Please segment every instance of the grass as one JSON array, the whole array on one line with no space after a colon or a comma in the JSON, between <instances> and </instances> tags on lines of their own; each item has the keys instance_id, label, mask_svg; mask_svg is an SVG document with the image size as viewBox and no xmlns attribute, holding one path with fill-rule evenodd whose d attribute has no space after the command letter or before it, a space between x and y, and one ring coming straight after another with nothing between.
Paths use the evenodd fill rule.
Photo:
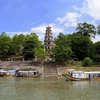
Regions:
<instances>
[{"instance_id":1,"label":"grass","mask_svg":"<svg viewBox=\"0 0 100 100\"><path fill-rule=\"evenodd\" d=\"M82 66L82 62L80 61L69 61L71 62L67 62L66 65L66 69L74 69L78 71L100 71L100 65L93 65L90 67L91 66L84 67Z\"/></svg>"}]
</instances>

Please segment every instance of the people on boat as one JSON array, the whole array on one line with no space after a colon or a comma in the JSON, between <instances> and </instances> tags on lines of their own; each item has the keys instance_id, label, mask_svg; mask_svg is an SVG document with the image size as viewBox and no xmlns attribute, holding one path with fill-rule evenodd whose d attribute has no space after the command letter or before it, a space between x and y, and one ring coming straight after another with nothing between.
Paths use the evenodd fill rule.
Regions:
<instances>
[{"instance_id":1,"label":"people on boat","mask_svg":"<svg viewBox=\"0 0 100 100\"><path fill-rule=\"evenodd\" d=\"M14 75L18 76L19 74L19 70L16 70L16 74Z\"/></svg>"},{"instance_id":2,"label":"people on boat","mask_svg":"<svg viewBox=\"0 0 100 100\"><path fill-rule=\"evenodd\" d=\"M89 73L89 77L90 79L90 75Z\"/></svg>"},{"instance_id":3,"label":"people on boat","mask_svg":"<svg viewBox=\"0 0 100 100\"><path fill-rule=\"evenodd\" d=\"M71 77L73 73L72 71L71 71L68 72Z\"/></svg>"}]
</instances>

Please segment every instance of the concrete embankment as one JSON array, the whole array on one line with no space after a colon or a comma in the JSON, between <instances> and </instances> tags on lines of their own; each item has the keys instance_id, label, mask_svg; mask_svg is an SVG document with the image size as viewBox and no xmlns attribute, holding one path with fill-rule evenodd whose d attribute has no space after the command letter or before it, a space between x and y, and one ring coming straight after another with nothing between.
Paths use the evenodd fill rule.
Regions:
<instances>
[{"instance_id":1,"label":"concrete embankment","mask_svg":"<svg viewBox=\"0 0 100 100\"><path fill-rule=\"evenodd\" d=\"M43 65L44 71L44 75L45 77L52 76L58 76L58 74L57 67L55 62L44 62Z\"/></svg>"},{"instance_id":2,"label":"concrete embankment","mask_svg":"<svg viewBox=\"0 0 100 100\"><path fill-rule=\"evenodd\" d=\"M58 74L56 64L55 62L46 62L42 63L35 61L1 61L0 64L0 69L9 70L13 69L26 70L36 70L40 72L40 73L44 73L42 74L44 77L53 76L58 76Z\"/></svg>"},{"instance_id":3,"label":"concrete embankment","mask_svg":"<svg viewBox=\"0 0 100 100\"><path fill-rule=\"evenodd\" d=\"M37 71L42 72L42 67L43 67L41 63L34 61L1 61L0 64L0 69L9 70L13 69L26 70L39 70Z\"/></svg>"},{"instance_id":4,"label":"concrete embankment","mask_svg":"<svg viewBox=\"0 0 100 100\"><path fill-rule=\"evenodd\" d=\"M42 75L43 77L56 76L61 76L62 73L67 73L68 69L72 69L84 71L100 71L100 67L78 67L72 66L74 67L70 66L71 67L65 66L61 66L56 64L56 62L46 62L42 63L35 61L0 61L0 69L8 70L12 69L27 70L36 70L40 72L40 73L44 73Z\"/></svg>"}]
</instances>

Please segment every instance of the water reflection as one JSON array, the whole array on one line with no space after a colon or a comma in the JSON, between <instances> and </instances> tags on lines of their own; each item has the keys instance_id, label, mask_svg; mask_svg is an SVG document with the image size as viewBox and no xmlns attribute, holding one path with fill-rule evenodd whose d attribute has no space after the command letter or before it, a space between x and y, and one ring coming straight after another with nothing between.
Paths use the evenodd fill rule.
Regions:
<instances>
[{"instance_id":1,"label":"water reflection","mask_svg":"<svg viewBox=\"0 0 100 100\"><path fill-rule=\"evenodd\" d=\"M74 81L76 82L69 81L65 81L64 79L52 78L47 77L49 78L40 79L24 78L0 78L0 98L2 98L2 100L99 100L100 96L99 93L100 89L99 84L100 86L100 81Z\"/></svg>"}]
</instances>

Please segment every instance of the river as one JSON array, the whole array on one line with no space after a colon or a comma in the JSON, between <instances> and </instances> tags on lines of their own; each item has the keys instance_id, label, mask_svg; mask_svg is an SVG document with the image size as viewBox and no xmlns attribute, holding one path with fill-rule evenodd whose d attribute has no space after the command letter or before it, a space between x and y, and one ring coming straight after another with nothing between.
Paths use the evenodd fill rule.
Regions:
<instances>
[{"instance_id":1,"label":"river","mask_svg":"<svg viewBox=\"0 0 100 100\"><path fill-rule=\"evenodd\" d=\"M100 81L69 81L65 81L65 79L49 78L42 79L24 78L0 78L0 100L99 100L100 98Z\"/></svg>"}]
</instances>

